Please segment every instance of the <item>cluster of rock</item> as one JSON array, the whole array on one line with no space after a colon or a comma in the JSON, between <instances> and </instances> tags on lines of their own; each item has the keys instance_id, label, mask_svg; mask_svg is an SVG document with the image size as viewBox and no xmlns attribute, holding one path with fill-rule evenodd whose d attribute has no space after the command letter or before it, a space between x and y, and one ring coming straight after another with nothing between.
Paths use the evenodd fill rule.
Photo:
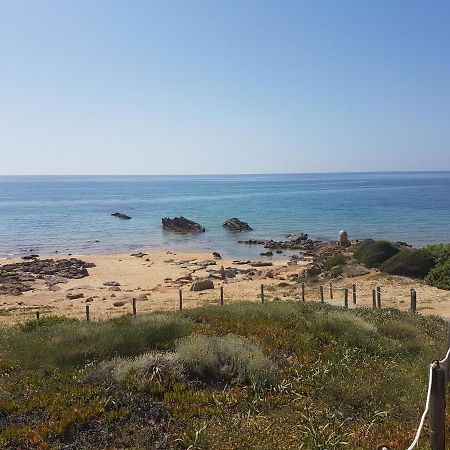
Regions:
<instances>
[{"instance_id":1,"label":"cluster of rock","mask_svg":"<svg viewBox=\"0 0 450 450\"><path fill-rule=\"evenodd\" d=\"M167 230L182 233L201 232L205 232L205 228L198 223L188 219L182 216L178 217L172 218L162 218L162 225L165 230Z\"/></svg>"},{"instance_id":2,"label":"cluster of rock","mask_svg":"<svg viewBox=\"0 0 450 450\"><path fill-rule=\"evenodd\" d=\"M80 279L89 276L87 269L95 266L95 264L74 258L55 260L52 259L34 260L17 263L7 264L0 266L0 294L19 295L27 291L33 290L36 282L43 281L47 286L51 287L57 284L66 282L69 279Z\"/></svg>"},{"instance_id":3,"label":"cluster of rock","mask_svg":"<svg viewBox=\"0 0 450 450\"><path fill-rule=\"evenodd\" d=\"M309 239L307 234L302 233L297 235L287 235L287 240L282 241L268 240L242 240L238 241L238 243L250 245L261 245L265 248L273 250L299 250L303 251L307 255L313 255L312 250L313 251L319 248L323 245L323 241ZM268 256L267 254L262 256Z\"/></svg>"},{"instance_id":4,"label":"cluster of rock","mask_svg":"<svg viewBox=\"0 0 450 450\"><path fill-rule=\"evenodd\" d=\"M182 216L173 218L163 218L162 221L163 229L182 233L205 232L205 227L198 223ZM233 232L239 232L250 231L252 230L251 226L247 223L237 218L229 218L222 226Z\"/></svg>"},{"instance_id":5,"label":"cluster of rock","mask_svg":"<svg viewBox=\"0 0 450 450\"><path fill-rule=\"evenodd\" d=\"M252 228L248 223L244 222L237 218L231 218L226 221L223 225L223 227L224 227L231 231L236 232L252 231Z\"/></svg>"}]
</instances>

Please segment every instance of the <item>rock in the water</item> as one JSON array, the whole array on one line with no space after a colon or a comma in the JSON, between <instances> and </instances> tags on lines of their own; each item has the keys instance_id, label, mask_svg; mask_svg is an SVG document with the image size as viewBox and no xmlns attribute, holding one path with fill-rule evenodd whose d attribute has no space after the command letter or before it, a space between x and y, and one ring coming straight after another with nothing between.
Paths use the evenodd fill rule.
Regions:
<instances>
[{"instance_id":1,"label":"rock in the water","mask_svg":"<svg viewBox=\"0 0 450 450\"><path fill-rule=\"evenodd\" d=\"M123 220L130 220L131 218L131 217L123 213L119 212L115 212L110 215L113 216Z\"/></svg>"},{"instance_id":2,"label":"rock in the water","mask_svg":"<svg viewBox=\"0 0 450 450\"><path fill-rule=\"evenodd\" d=\"M201 279L203 280L198 280L193 283L190 289L192 291L201 291L209 289L214 289L214 284L212 280L208 279Z\"/></svg>"},{"instance_id":3,"label":"rock in the water","mask_svg":"<svg viewBox=\"0 0 450 450\"><path fill-rule=\"evenodd\" d=\"M265 256L269 257L273 256L273 252L271 251L266 251L268 252L264 252L260 253L261 256Z\"/></svg>"},{"instance_id":4,"label":"rock in the water","mask_svg":"<svg viewBox=\"0 0 450 450\"><path fill-rule=\"evenodd\" d=\"M213 257L216 259L220 259L222 258L220 253L216 252L213 252Z\"/></svg>"},{"instance_id":5,"label":"rock in the water","mask_svg":"<svg viewBox=\"0 0 450 450\"><path fill-rule=\"evenodd\" d=\"M183 233L198 232L205 232L205 228L198 223L191 220L185 218L181 216L182 217L176 217L172 219L170 218L162 218L162 224L164 229L167 230Z\"/></svg>"},{"instance_id":6,"label":"rock in the water","mask_svg":"<svg viewBox=\"0 0 450 450\"><path fill-rule=\"evenodd\" d=\"M252 231L252 228L248 223L244 222L237 218L230 218L222 225L226 228L231 231L238 232L248 231Z\"/></svg>"},{"instance_id":7,"label":"rock in the water","mask_svg":"<svg viewBox=\"0 0 450 450\"><path fill-rule=\"evenodd\" d=\"M341 245L343 247L349 247L351 244L351 242L349 241L347 232L345 230L341 230L339 233L339 245Z\"/></svg>"}]
</instances>

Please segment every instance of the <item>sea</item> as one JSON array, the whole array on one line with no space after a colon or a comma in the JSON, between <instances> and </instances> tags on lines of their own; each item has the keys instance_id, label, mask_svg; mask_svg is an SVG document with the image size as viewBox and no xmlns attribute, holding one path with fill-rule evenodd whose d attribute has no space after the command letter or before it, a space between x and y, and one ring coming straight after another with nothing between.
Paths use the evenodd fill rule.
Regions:
<instances>
[{"instance_id":1,"label":"sea","mask_svg":"<svg viewBox=\"0 0 450 450\"><path fill-rule=\"evenodd\" d=\"M336 240L340 230L346 230L350 239L379 238L405 242L417 246L450 241L450 172L396 172L372 173L287 174L186 176L0 176L0 258L36 253L41 255L62 254L96 254L158 249L177 251L216 251L230 257L256 257L262 248L237 243L243 239L285 239L286 234L305 232L313 239ZM182 235L165 231L161 228L161 218L183 216L201 223L207 232L193 235ZM253 231L245 233L232 233L223 228L224 220L236 216L253 226ZM120 220L110 215L117 211L130 215L132 220Z\"/></svg>"}]
</instances>

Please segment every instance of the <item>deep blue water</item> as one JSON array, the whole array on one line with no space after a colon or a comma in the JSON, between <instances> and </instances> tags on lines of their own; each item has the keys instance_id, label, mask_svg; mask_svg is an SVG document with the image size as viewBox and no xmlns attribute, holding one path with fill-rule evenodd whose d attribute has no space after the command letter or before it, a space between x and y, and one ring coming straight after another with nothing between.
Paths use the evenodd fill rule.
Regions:
<instances>
[{"instance_id":1,"label":"deep blue water","mask_svg":"<svg viewBox=\"0 0 450 450\"><path fill-rule=\"evenodd\" d=\"M347 229L350 238L372 237L406 241L415 245L450 241L450 172L416 172L409 173L286 174L278 175L192 176L128 176L0 177L0 257L32 251L42 254L49 254L56 250L62 253L82 253L119 252L145 248L216 250L229 255L250 256L259 253L260 249L251 250L237 243L242 236L254 238L283 238L286 233L305 231L312 237L335 239L340 229ZM161 217L183 215L199 222L207 228L207 233L192 236L181 236L161 231ZM249 222L255 231L237 236L224 230L221 224L228 218L235 216ZM115 211L120 211L133 216L131 221L122 221L109 215Z\"/></svg>"}]
</instances>

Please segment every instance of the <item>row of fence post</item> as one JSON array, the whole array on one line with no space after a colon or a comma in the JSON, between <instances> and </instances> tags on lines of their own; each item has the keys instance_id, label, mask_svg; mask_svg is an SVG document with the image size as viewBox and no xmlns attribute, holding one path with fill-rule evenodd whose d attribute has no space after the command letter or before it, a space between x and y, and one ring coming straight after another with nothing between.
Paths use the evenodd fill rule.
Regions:
<instances>
[{"instance_id":1,"label":"row of fence post","mask_svg":"<svg viewBox=\"0 0 450 450\"><path fill-rule=\"evenodd\" d=\"M372 289L373 308L381 308L381 288ZM416 313L417 305L417 294L415 289L411 289L411 293L410 312L414 314ZM357 300L357 296L356 285L352 284L352 301L356 306ZM348 300L349 288L339 288L344 290L344 306L348 308ZM306 298L305 289L307 285L303 282L301 285L301 301L305 302ZM325 303L324 294L324 286L320 284L319 288L320 302ZM183 310L183 292L180 288L179 293L179 309ZM132 298L132 313L135 317L137 313L136 298ZM220 304L224 306L224 286L220 286ZM265 304L265 299L264 284L262 284L260 294L261 302ZM90 309L88 304L85 307L86 320L90 322ZM333 299L333 288L331 280L330 283L330 299ZM40 311L36 311L36 319L39 320L40 316Z\"/></svg>"}]
</instances>

